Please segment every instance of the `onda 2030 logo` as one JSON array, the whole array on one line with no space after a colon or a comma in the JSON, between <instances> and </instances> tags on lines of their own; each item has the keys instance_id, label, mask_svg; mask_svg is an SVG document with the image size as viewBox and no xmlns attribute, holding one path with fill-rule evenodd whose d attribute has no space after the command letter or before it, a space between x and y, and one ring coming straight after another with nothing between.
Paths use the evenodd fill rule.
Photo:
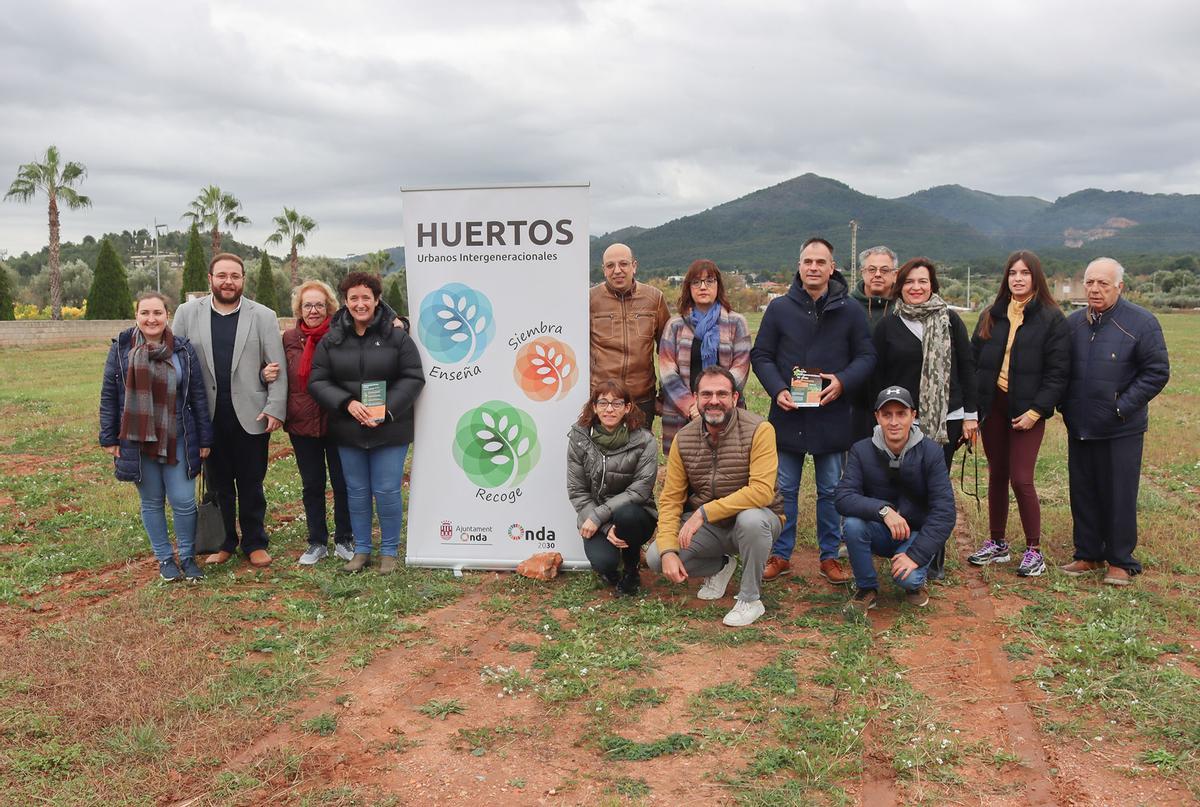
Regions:
<instances>
[{"instance_id":1,"label":"onda 2030 logo","mask_svg":"<svg viewBox=\"0 0 1200 807\"><path fill-rule=\"evenodd\" d=\"M479 359L495 335L495 329L492 304L489 298L481 292L467 285L455 282L447 284L433 291L424 298L419 309L418 330L422 343L436 360L450 364L468 363Z\"/></svg>"},{"instance_id":2,"label":"onda 2030 logo","mask_svg":"<svg viewBox=\"0 0 1200 807\"><path fill-rule=\"evenodd\" d=\"M536 424L529 414L503 401L493 399L465 412L457 422L452 452L455 460L472 482L482 488L514 487L522 482L540 459L540 448Z\"/></svg>"}]
</instances>

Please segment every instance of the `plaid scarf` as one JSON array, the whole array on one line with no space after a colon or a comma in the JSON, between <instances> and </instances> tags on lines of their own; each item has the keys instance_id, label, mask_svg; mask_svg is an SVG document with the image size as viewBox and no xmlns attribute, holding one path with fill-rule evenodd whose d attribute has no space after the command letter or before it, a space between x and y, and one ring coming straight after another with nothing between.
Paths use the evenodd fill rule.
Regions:
<instances>
[{"instance_id":1,"label":"plaid scarf","mask_svg":"<svg viewBox=\"0 0 1200 807\"><path fill-rule=\"evenodd\" d=\"M920 408L919 412L920 422L929 437L940 444L948 443L946 418L948 411L952 353L948 308L946 302L937 294L933 294L926 302L911 305L898 298L894 311L901 316L921 323L923 327L922 346L922 362L919 393Z\"/></svg>"},{"instance_id":2,"label":"plaid scarf","mask_svg":"<svg viewBox=\"0 0 1200 807\"><path fill-rule=\"evenodd\" d=\"M176 464L176 372L173 364L174 340L170 328L164 328L161 344L149 344L140 330L135 329L134 343L129 355L125 402L119 438L141 444L141 452L161 463Z\"/></svg>"}]
</instances>

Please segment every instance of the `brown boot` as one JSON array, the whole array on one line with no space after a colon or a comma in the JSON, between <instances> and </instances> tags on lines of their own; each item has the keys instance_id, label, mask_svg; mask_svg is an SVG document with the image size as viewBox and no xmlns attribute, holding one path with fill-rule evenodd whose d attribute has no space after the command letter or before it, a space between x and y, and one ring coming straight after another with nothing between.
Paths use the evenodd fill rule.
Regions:
<instances>
[{"instance_id":1,"label":"brown boot","mask_svg":"<svg viewBox=\"0 0 1200 807\"><path fill-rule=\"evenodd\" d=\"M232 557L232 553L221 549L220 551L207 555L204 559L205 565L212 565L225 563Z\"/></svg>"},{"instance_id":2,"label":"brown boot","mask_svg":"<svg viewBox=\"0 0 1200 807\"><path fill-rule=\"evenodd\" d=\"M1103 580L1104 583L1116 586L1127 586L1132 585L1133 581L1132 575L1128 571L1121 567L1109 565L1107 572Z\"/></svg>"},{"instance_id":3,"label":"brown boot","mask_svg":"<svg viewBox=\"0 0 1200 807\"><path fill-rule=\"evenodd\" d=\"M395 572L398 565L398 561L397 556L381 555L378 570L378 574L383 575L389 575Z\"/></svg>"},{"instance_id":4,"label":"brown boot","mask_svg":"<svg viewBox=\"0 0 1200 807\"><path fill-rule=\"evenodd\" d=\"M1069 576L1076 577L1093 572L1103 571L1105 567L1104 561L1075 560L1070 563L1059 567L1060 571Z\"/></svg>"},{"instance_id":5,"label":"brown boot","mask_svg":"<svg viewBox=\"0 0 1200 807\"><path fill-rule=\"evenodd\" d=\"M250 552L248 558L251 565L260 568L269 566L272 562L272 558L266 549L257 549Z\"/></svg>"},{"instance_id":6,"label":"brown boot","mask_svg":"<svg viewBox=\"0 0 1200 807\"><path fill-rule=\"evenodd\" d=\"M770 581L784 575L790 574L790 561L781 557L772 555L767 562L762 577L762 581Z\"/></svg>"},{"instance_id":7,"label":"brown boot","mask_svg":"<svg viewBox=\"0 0 1200 807\"><path fill-rule=\"evenodd\" d=\"M821 576L826 578L831 584L838 585L848 583L854 578L851 574L847 572L838 560L832 558L820 561L820 567L819 572Z\"/></svg>"},{"instance_id":8,"label":"brown boot","mask_svg":"<svg viewBox=\"0 0 1200 807\"><path fill-rule=\"evenodd\" d=\"M343 566L342 571L348 573L358 573L364 570L369 563L370 557L370 553L355 553L352 559Z\"/></svg>"}]
</instances>

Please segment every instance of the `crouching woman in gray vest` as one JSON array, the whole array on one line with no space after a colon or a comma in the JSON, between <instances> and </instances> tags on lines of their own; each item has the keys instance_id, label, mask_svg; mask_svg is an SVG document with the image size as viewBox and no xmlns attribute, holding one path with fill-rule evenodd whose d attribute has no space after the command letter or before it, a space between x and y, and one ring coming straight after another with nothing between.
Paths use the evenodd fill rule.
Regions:
<instances>
[{"instance_id":1,"label":"crouching woman in gray vest","mask_svg":"<svg viewBox=\"0 0 1200 807\"><path fill-rule=\"evenodd\" d=\"M567 492L577 515L577 525L589 561L597 574L621 596L637 593L640 584L638 568L641 548L654 534L657 522L653 493L657 470L657 445L650 431L643 427L644 415L621 384L612 379L598 383L568 436Z\"/></svg>"}]
</instances>

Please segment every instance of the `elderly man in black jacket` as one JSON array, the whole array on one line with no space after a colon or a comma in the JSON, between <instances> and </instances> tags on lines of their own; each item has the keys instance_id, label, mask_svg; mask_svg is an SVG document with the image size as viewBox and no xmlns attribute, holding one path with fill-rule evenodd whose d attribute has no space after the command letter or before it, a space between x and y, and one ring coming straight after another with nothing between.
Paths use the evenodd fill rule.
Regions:
<instances>
[{"instance_id":1,"label":"elderly man in black jacket","mask_svg":"<svg viewBox=\"0 0 1200 807\"><path fill-rule=\"evenodd\" d=\"M880 391L875 403L877 426L872 437L853 444L835 496L837 509L844 517L843 529L858 590L846 608L865 611L875 607L878 584L872 555L890 557L893 581L905 591L908 603L921 608L929 602L925 583L929 566L950 535L956 521L955 500L941 446L925 436L914 423L917 413L908 389L892 386Z\"/></svg>"},{"instance_id":2,"label":"elderly man in black jacket","mask_svg":"<svg viewBox=\"0 0 1200 807\"><path fill-rule=\"evenodd\" d=\"M1072 313L1067 321L1072 351L1071 371L1066 396L1060 406L1068 432L1070 498L1073 521L1074 561L1060 569L1071 577L1107 569L1104 583L1127 586L1142 568L1133 555L1137 542L1136 510L1144 435L1148 427L1148 404L1169 382L1169 362L1165 341L1158 321L1150 312L1122 298L1124 268L1112 258L1097 258L1086 268L1084 279L1088 308Z\"/></svg>"}]
</instances>

